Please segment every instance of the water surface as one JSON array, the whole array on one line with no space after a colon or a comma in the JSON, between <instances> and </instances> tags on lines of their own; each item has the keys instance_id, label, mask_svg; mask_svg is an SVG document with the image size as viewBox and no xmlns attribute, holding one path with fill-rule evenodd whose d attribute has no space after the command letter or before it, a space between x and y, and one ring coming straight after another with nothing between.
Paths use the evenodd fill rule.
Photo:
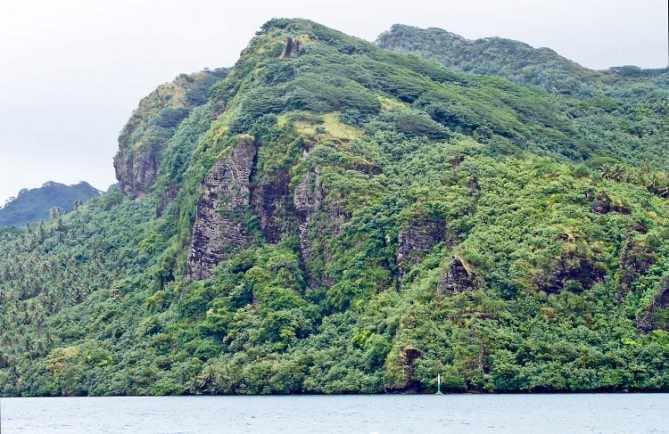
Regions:
<instances>
[{"instance_id":1,"label":"water surface","mask_svg":"<svg viewBox=\"0 0 669 434\"><path fill-rule=\"evenodd\" d=\"M26 398L3 398L0 402L2 409L2 434L40 434L129 433L135 434L158 433L280 433L300 434L313 433L380 434L403 433L533 433L669 433L669 394L580 394L576 395L443 395L307 396L193 397Z\"/></svg>"}]
</instances>

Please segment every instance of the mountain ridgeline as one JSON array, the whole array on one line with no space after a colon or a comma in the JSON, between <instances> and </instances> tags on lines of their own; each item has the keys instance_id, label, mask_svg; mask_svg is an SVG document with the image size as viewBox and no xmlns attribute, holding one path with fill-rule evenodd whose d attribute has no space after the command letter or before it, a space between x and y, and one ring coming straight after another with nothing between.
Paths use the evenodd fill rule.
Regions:
<instances>
[{"instance_id":1,"label":"mountain ridgeline","mask_svg":"<svg viewBox=\"0 0 669 434\"><path fill-rule=\"evenodd\" d=\"M54 182L47 182L38 188L21 190L16 198L11 198L0 210L0 227L15 226L21 226L35 221L48 219L55 208L61 211L68 212L92 198L98 196L102 193L84 181L70 186Z\"/></svg>"},{"instance_id":2,"label":"mountain ridgeline","mask_svg":"<svg viewBox=\"0 0 669 434\"><path fill-rule=\"evenodd\" d=\"M121 187L45 223L0 233L0 390L6 395L216 394L425 392L434 390L437 373L448 391L669 391L669 176L665 170L669 159L669 93L662 83L664 72L650 71L608 80L618 72L591 72L546 50L535 51L517 42L491 43L482 51L446 32L396 27L379 39L382 46L421 54L394 52L306 20L274 18L262 27L232 68L181 76L143 99L122 133L115 165ZM476 53L479 71L464 65L469 53ZM431 33L460 41L445 44Z\"/></svg>"},{"instance_id":3,"label":"mountain ridgeline","mask_svg":"<svg viewBox=\"0 0 669 434\"><path fill-rule=\"evenodd\" d=\"M621 98L643 93L656 93L660 98L663 94L662 89L669 87L669 69L644 70L630 65L610 68L606 71L598 71L587 69L547 48L534 48L522 42L496 37L468 40L458 35L436 28L421 29L409 26L397 24L377 38L377 45L385 49L420 55L430 58L448 67L471 73L501 76L518 83L538 86L551 93L585 98L605 94L611 94Z\"/></svg>"}]
</instances>

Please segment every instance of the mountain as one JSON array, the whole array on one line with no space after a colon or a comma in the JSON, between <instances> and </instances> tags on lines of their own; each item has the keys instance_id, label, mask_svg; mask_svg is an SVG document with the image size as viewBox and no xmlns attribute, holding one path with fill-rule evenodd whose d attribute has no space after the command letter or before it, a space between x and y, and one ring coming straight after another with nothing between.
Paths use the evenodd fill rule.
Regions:
<instances>
[{"instance_id":1,"label":"mountain","mask_svg":"<svg viewBox=\"0 0 669 434\"><path fill-rule=\"evenodd\" d=\"M518 83L535 85L551 93L584 97L590 97L600 94L613 94L619 97L630 96L646 92L658 92L666 97L666 92L659 91L669 88L669 69L644 70L634 66L613 67L606 71L591 70L561 56L549 48L534 48L522 42L497 37L493 37L471 40L439 28L423 29L397 24L378 37L377 44L385 49L419 55L435 60L445 66L472 73L498 75Z\"/></svg>"},{"instance_id":2,"label":"mountain","mask_svg":"<svg viewBox=\"0 0 669 434\"><path fill-rule=\"evenodd\" d=\"M498 76L465 73L421 57L390 51L304 19L272 19L260 29L233 67L214 77L211 72L189 78L207 77L207 96L183 103L190 82L183 75L142 102L121 134L116 165L120 187L44 224L0 233L0 389L3 395L361 393L433 391L438 373L446 390L499 392L669 390L669 176L666 171L667 110L660 97L633 103L615 95L557 95ZM659 86L643 95L667 93Z\"/></svg>"},{"instance_id":3,"label":"mountain","mask_svg":"<svg viewBox=\"0 0 669 434\"><path fill-rule=\"evenodd\" d=\"M94 197L98 196L102 193L84 181L70 186L54 182L47 182L39 188L21 190L18 196L7 202L0 210L0 226L20 226L35 221L48 219L53 208L58 208L63 211L68 212L74 209L77 205L85 202Z\"/></svg>"}]
</instances>

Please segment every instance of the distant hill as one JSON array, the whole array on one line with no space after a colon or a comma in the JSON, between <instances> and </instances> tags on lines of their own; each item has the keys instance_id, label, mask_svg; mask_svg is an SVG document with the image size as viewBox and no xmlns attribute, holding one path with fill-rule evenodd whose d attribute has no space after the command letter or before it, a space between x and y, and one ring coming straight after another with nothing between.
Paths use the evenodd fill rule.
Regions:
<instances>
[{"instance_id":1,"label":"distant hill","mask_svg":"<svg viewBox=\"0 0 669 434\"><path fill-rule=\"evenodd\" d=\"M523 42L497 37L490 37L471 40L439 28L423 29L411 26L396 24L388 31L380 35L376 43L384 49L420 55L437 61L445 66L470 73L486 75L498 75L518 83L538 86L551 93L581 97L590 97L602 93L621 97L655 92L669 83L669 69L641 69L635 66L621 66L602 71L588 69L560 55L550 48L535 48Z\"/></svg>"},{"instance_id":2,"label":"distant hill","mask_svg":"<svg viewBox=\"0 0 669 434\"><path fill-rule=\"evenodd\" d=\"M47 182L38 188L21 190L18 196L7 203L4 207L0 208L0 226L20 226L32 222L48 218L52 208L59 208L65 211L71 211L77 202L85 202L94 197L99 196L101 192L84 181L70 186L54 182Z\"/></svg>"}]
</instances>

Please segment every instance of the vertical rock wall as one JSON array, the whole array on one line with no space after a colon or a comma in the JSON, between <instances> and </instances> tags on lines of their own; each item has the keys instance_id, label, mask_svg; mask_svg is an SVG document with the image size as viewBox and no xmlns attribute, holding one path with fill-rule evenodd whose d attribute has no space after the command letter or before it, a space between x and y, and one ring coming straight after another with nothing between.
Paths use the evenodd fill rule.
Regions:
<instances>
[{"instance_id":1,"label":"vertical rock wall","mask_svg":"<svg viewBox=\"0 0 669 434\"><path fill-rule=\"evenodd\" d=\"M242 250L250 244L251 240L244 226L244 215L250 205L250 182L257 150L256 142L250 138L240 141L212 167L206 179L203 192L198 201L196 219L193 229L191 245L187 265L188 280L199 280L209 278L213 269L218 263L232 253Z\"/></svg>"}]
</instances>

